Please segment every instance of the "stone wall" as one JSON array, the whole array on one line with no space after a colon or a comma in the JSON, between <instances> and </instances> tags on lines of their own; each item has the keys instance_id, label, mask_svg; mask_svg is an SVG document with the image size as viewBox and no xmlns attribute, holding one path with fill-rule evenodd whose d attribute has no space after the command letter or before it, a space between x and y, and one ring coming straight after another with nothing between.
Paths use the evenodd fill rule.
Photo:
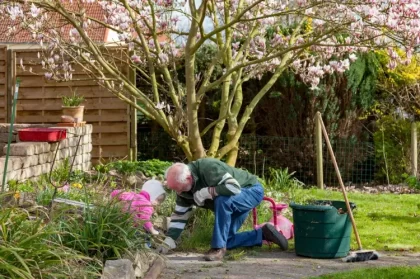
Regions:
<instances>
[{"instance_id":1,"label":"stone wall","mask_svg":"<svg viewBox=\"0 0 420 279\"><path fill-rule=\"evenodd\" d=\"M8 140L10 126L10 124L8 124L0 123L0 157L6 154L3 151L5 145L6 147ZM53 125L49 124L14 124L13 128L12 143L19 141L18 139L17 132L19 129L28 128L32 128L41 127L39 128L46 127L50 127Z\"/></svg>"},{"instance_id":2,"label":"stone wall","mask_svg":"<svg viewBox=\"0 0 420 279\"><path fill-rule=\"evenodd\" d=\"M91 165L92 137L92 125L87 125L83 127L65 127L67 130L67 138L58 143L38 142L19 142L16 132L19 129L29 127L55 127L50 125L37 125L19 124L15 127L15 131L13 138L13 142L10 147L10 153L7 171L6 181L13 179L14 180L23 181L29 179L35 179L44 174L49 174L57 147L59 148L54 162L54 168L58 167L67 157L70 163L74 160L73 170L89 170ZM2 183L6 156L7 144L8 124L0 124L0 145L3 145L2 152L0 159L0 186ZM79 143L79 135L82 136Z\"/></svg>"}]
</instances>

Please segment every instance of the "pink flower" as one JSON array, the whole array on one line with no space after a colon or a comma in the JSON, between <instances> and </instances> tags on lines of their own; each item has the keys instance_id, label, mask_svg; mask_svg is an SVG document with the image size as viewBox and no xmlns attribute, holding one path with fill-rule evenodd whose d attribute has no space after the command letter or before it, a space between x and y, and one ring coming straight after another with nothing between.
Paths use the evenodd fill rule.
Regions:
<instances>
[{"instance_id":1,"label":"pink flower","mask_svg":"<svg viewBox=\"0 0 420 279\"><path fill-rule=\"evenodd\" d=\"M167 54L163 53L159 53L159 59L161 63L165 64L169 62L169 58Z\"/></svg>"},{"instance_id":2,"label":"pink flower","mask_svg":"<svg viewBox=\"0 0 420 279\"><path fill-rule=\"evenodd\" d=\"M70 186L67 182L62 188L59 188L60 191L65 193L69 192L70 188Z\"/></svg>"},{"instance_id":3,"label":"pink flower","mask_svg":"<svg viewBox=\"0 0 420 279\"><path fill-rule=\"evenodd\" d=\"M134 55L131 56L132 61L135 63L141 63L141 60L139 56L134 54Z\"/></svg>"},{"instance_id":4,"label":"pink flower","mask_svg":"<svg viewBox=\"0 0 420 279\"><path fill-rule=\"evenodd\" d=\"M352 54L349 55L349 58L351 62L353 62L357 60L357 56L356 55L352 53Z\"/></svg>"},{"instance_id":5,"label":"pink flower","mask_svg":"<svg viewBox=\"0 0 420 279\"><path fill-rule=\"evenodd\" d=\"M52 73L48 72L47 72L44 74L46 79L51 79L53 75Z\"/></svg>"},{"instance_id":6,"label":"pink flower","mask_svg":"<svg viewBox=\"0 0 420 279\"><path fill-rule=\"evenodd\" d=\"M41 10L38 8L32 3L30 11L31 16L34 18L35 18L40 14Z\"/></svg>"}]
</instances>

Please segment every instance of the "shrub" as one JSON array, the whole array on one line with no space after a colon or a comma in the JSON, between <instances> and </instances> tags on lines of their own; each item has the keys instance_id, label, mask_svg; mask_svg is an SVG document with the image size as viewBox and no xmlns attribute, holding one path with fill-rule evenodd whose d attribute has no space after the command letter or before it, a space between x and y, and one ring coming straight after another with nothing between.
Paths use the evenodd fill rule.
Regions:
<instances>
[{"instance_id":1,"label":"shrub","mask_svg":"<svg viewBox=\"0 0 420 279\"><path fill-rule=\"evenodd\" d=\"M417 178L416 176L405 174L404 175L403 173L402 178L404 178L404 181L410 188L420 190L420 182Z\"/></svg>"},{"instance_id":2,"label":"shrub","mask_svg":"<svg viewBox=\"0 0 420 279\"><path fill-rule=\"evenodd\" d=\"M113 162L109 164L109 168L114 169L120 174L125 175L130 175L135 174L138 169L138 162L123 160L118 160L120 161Z\"/></svg>"},{"instance_id":3,"label":"shrub","mask_svg":"<svg viewBox=\"0 0 420 279\"><path fill-rule=\"evenodd\" d=\"M161 161L157 159L153 159L151 160L143 161L139 161L138 164L138 170L144 173L145 175L149 177L158 176L163 176L164 174L166 169L172 165L172 163L167 161Z\"/></svg>"},{"instance_id":4,"label":"shrub","mask_svg":"<svg viewBox=\"0 0 420 279\"><path fill-rule=\"evenodd\" d=\"M173 163L165 161L161 161L157 159L153 159L151 160L134 162L132 161L121 160L114 162L108 164L106 169L115 169L119 173L123 175L131 175L137 172L142 172L145 176L150 177L164 176L165 170ZM101 170L106 167L100 167Z\"/></svg>"},{"instance_id":5,"label":"shrub","mask_svg":"<svg viewBox=\"0 0 420 279\"><path fill-rule=\"evenodd\" d=\"M32 182L28 180L23 182L19 182L15 180L10 180L8 181L9 189L10 191L14 191L25 192L31 193L35 191L34 186Z\"/></svg>"},{"instance_id":6,"label":"shrub","mask_svg":"<svg viewBox=\"0 0 420 279\"><path fill-rule=\"evenodd\" d=\"M374 134L374 140L377 163L376 170L377 168L376 177L377 181L386 181L390 183L399 183L403 181L402 175L405 173L409 173L411 168L410 157L411 124L409 121L402 119L398 119L391 116L384 116L377 122L378 129Z\"/></svg>"}]
</instances>

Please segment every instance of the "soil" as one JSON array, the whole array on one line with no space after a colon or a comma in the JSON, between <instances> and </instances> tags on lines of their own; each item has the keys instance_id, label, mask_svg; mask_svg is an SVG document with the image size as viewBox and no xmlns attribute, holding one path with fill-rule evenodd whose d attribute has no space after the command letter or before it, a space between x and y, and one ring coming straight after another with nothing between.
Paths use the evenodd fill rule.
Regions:
<instances>
[{"instance_id":1,"label":"soil","mask_svg":"<svg viewBox=\"0 0 420 279\"><path fill-rule=\"evenodd\" d=\"M401 265L420 265L420 254L400 254L380 252L380 260L352 263L345 263L340 259L315 259L296 256L293 252L279 252L261 251L235 261L211 262L207 262L202 259L202 254L192 253L175 253L167 256L167 267L158 278L163 279L213 279L217 278L224 279L255 279L253 278L269 279L273 278L290 279L306 278L319 275L362 268L394 266Z\"/></svg>"}]
</instances>

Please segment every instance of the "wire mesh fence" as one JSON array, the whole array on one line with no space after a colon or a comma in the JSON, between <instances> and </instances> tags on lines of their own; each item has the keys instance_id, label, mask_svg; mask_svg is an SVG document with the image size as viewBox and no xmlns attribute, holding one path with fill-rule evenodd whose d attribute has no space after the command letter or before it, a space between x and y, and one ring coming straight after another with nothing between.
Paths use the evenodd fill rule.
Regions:
<instances>
[{"instance_id":1,"label":"wire mesh fence","mask_svg":"<svg viewBox=\"0 0 420 279\"><path fill-rule=\"evenodd\" d=\"M267 176L270 168L288 168L289 173L293 172L296 178L308 185L316 185L316 157L314 140L310 138L294 138L250 135L244 134L241 138L236 166L247 170L261 177ZM372 142L363 142L353 139L332 141L332 145L340 170L341 175L345 184L382 184L386 182L382 178L378 180L376 175L379 170L377 166L379 158ZM145 130L138 130L138 160L158 159L168 161L187 161L180 147L165 133L161 132L152 132ZM338 186L338 180L327 148L324 143L323 150L323 168L324 184L328 186ZM204 139L204 143L207 147L209 139Z\"/></svg>"}]
</instances>

